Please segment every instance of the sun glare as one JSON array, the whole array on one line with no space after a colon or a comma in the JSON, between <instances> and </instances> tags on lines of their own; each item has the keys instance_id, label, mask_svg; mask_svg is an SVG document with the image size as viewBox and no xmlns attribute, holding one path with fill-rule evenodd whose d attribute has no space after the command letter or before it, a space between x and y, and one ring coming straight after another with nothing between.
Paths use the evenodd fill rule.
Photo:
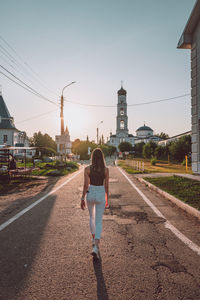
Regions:
<instances>
[{"instance_id":1,"label":"sun glare","mask_svg":"<svg viewBox=\"0 0 200 300\"><path fill-rule=\"evenodd\" d=\"M64 109L64 113L65 127L66 125L69 127L70 135L77 135L78 138L80 134L82 132L87 132L89 127L90 119L90 113L87 109L87 108L67 104Z\"/></svg>"}]
</instances>

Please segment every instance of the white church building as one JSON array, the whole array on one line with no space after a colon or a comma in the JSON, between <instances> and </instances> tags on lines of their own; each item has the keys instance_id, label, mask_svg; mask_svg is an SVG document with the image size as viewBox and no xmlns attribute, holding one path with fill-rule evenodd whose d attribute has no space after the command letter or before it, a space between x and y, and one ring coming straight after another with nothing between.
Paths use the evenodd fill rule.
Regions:
<instances>
[{"instance_id":1,"label":"white church building","mask_svg":"<svg viewBox=\"0 0 200 300\"><path fill-rule=\"evenodd\" d=\"M136 130L136 136L132 135L134 134L129 134L128 123L127 104L126 97L127 93L125 89L121 86L121 89L117 91L118 97L117 109L116 126L116 134L114 134L110 133L110 139L107 144L114 146L119 150L118 147L121 142L128 142L133 146L137 143L143 142L147 143L151 140L155 141L159 141L161 139L153 134L153 130L149 127L144 124L144 126L140 127Z\"/></svg>"},{"instance_id":2,"label":"white church building","mask_svg":"<svg viewBox=\"0 0 200 300\"><path fill-rule=\"evenodd\" d=\"M29 140L27 136L25 131L21 131L16 128L14 123L14 119L10 114L2 95L2 93L0 90L0 147L11 146L28 147L29 145Z\"/></svg>"}]
</instances>

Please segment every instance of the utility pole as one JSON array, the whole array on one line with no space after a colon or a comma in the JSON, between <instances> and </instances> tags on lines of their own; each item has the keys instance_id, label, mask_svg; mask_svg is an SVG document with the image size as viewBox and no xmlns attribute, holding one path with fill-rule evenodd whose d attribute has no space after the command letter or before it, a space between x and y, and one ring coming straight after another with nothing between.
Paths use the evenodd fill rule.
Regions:
<instances>
[{"instance_id":1,"label":"utility pole","mask_svg":"<svg viewBox=\"0 0 200 300\"><path fill-rule=\"evenodd\" d=\"M65 89L66 88L71 85L75 83L76 82L71 82L71 83L67 85L62 89L61 100L61 105L60 109L61 109L60 115L61 121L61 137L64 133L64 116L63 112L64 104L64 100L63 93ZM61 161L62 159L62 154L65 154L66 150L65 149L65 143L64 145L63 143L59 145L60 150L61 154Z\"/></svg>"},{"instance_id":2,"label":"utility pole","mask_svg":"<svg viewBox=\"0 0 200 300\"><path fill-rule=\"evenodd\" d=\"M63 93L61 96L61 111L60 115L61 121L61 136L64 132L64 121L63 110L64 102Z\"/></svg>"},{"instance_id":3,"label":"utility pole","mask_svg":"<svg viewBox=\"0 0 200 300\"><path fill-rule=\"evenodd\" d=\"M97 146L99 141L98 135L99 137L99 131L98 126L102 123L104 122L102 120L97 126Z\"/></svg>"},{"instance_id":4,"label":"utility pole","mask_svg":"<svg viewBox=\"0 0 200 300\"><path fill-rule=\"evenodd\" d=\"M98 126L97 128L97 146L98 144Z\"/></svg>"}]
</instances>

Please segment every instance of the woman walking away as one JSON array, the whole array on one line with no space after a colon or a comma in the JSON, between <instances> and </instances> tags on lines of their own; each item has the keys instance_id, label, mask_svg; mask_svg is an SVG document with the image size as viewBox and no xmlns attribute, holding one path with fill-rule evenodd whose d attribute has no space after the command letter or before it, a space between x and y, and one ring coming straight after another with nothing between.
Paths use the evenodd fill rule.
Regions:
<instances>
[{"instance_id":1,"label":"woman walking away","mask_svg":"<svg viewBox=\"0 0 200 300\"><path fill-rule=\"evenodd\" d=\"M83 191L81 199L81 208L85 209L86 206L85 201L85 196L87 192L86 199L90 217L90 229L92 236L92 243L93 247L92 254L95 259L99 259L99 245L102 229L102 220L105 207L105 203L108 207L109 185L109 171L105 164L103 153L100 148L95 148L92 153L92 164L85 168L84 175L84 182Z\"/></svg>"}]
</instances>

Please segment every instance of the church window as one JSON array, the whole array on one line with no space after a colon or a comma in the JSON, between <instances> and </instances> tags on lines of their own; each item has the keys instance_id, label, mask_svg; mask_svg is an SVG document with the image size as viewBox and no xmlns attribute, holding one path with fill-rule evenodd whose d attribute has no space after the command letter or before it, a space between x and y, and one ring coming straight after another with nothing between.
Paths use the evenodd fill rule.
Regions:
<instances>
[{"instance_id":1,"label":"church window","mask_svg":"<svg viewBox=\"0 0 200 300\"><path fill-rule=\"evenodd\" d=\"M124 109L122 107L120 110L120 115L124 115Z\"/></svg>"},{"instance_id":2,"label":"church window","mask_svg":"<svg viewBox=\"0 0 200 300\"><path fill-rule=\"evenodd\" d=\"M114 143L114 139L112 139L112 143Z\"/></svg>"},{"instance_id":3,"label":"church window","mask_svg":"<svg viewBox=\"0 0 200 300\"><path fill-rule=\"evenodd\" d=\"M6 135L3 136L4 143L6 143L8 140L8 136Z\"/></svg>"},{"instance_id":4,"label":"church window","mask_svg":"<svg viewBox=\"0 0 200 300\"><path fill-rule=\"evenodd\" d=\"M125 142L125 138L123 138L123 142Z\"/></svg>"},{"instance_id":5,"label":"church window","mask_svg":"<svg viewBox=\"0 0 200 300\"><path fill-rule=\"evenodd\" d=\"M124 121L122 119L120 122L120 129L124 129Z\"/></svg>"}]
</instances>

